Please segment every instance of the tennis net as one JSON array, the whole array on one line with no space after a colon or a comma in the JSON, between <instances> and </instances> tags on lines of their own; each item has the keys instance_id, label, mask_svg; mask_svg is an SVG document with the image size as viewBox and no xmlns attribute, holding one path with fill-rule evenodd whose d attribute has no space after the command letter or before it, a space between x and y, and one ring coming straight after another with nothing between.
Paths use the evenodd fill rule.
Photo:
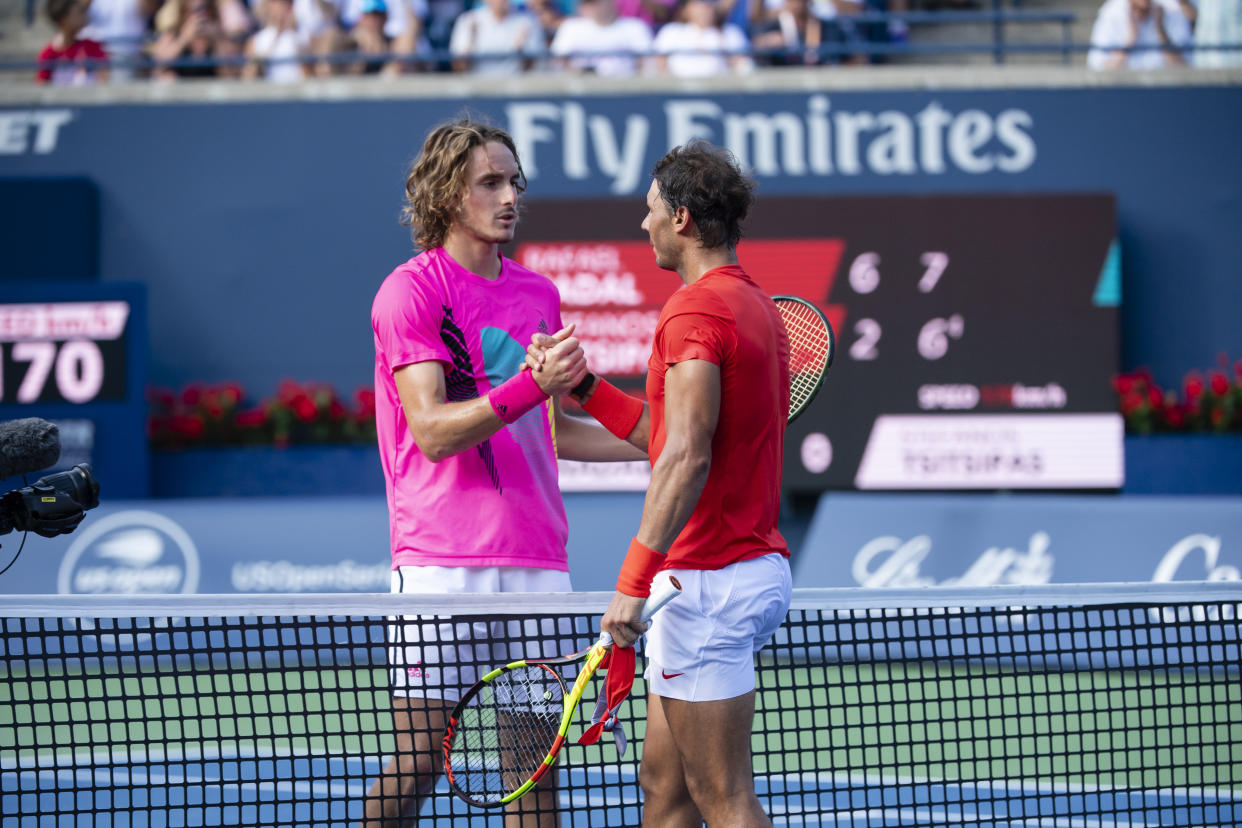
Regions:
<instances>
[{"instance_id":1,"label":"tennis net","mask_svg":"<svg viewBox=\"0 0 1242 828\"><path fill-rule=\"evenodd\" d=\"M1242 825L1241 582L894 590L797 590L787 621L757 660L758 693L752 745L759 798L776 825L880 826L971 825L975 826ZM416 614L424 631L469 623L474 641L455 645L451 660L486 670L534 647L549 656L591 644L609 594L495 596L286 595L168 596L3 596L0 674L0 786L5 826L344 826L361 824L369 790L397 748L390 690L394 670L448 686L466 678L434 667L439 651L393 665L389 645L392 616ZM625 711L632 748L620 757L612 740L563 750L558 769L562 826L634 826L641 818L637 773L646 700L641 678ZM498 812L474 809L449 794L443 779L422 806L422 825L499 825ZM579 710L584 721L594 705L590 694Z\"/></svg>"}]
</instances>

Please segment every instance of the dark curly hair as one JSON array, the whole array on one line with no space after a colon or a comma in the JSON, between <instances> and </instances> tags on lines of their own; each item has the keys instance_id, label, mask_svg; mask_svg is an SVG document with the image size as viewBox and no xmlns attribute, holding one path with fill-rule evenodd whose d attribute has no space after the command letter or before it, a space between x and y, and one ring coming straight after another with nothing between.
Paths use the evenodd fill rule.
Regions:
<instances>
[{"instance_id":1,"label":"dark curly hair","mask_svg":"<svg viewBox=\"0 0 1242 828\"><path fill-rule=\"evenodd\" d=\"M403 210L403 222L411 226L415 244L424 251L441 246L459 210L466 185L466 175L473 148L495 142L502 144L512 152L521 178L519 192L525 189L526 180L514 142L510 135L501 129L478 121L462 119L437 126L427 137L420 153L412 165L405 184L406 204Z\"/></svg>"},{"instance_id":2,"label":"dark curly hair","mask_svg":"<svg viewBox=\"0 0 1242 828\"><path fill-rule=\"evenodd\" d=\"M661 197L672 213L679 207L686 207L699 230L699 240L704 248L711 249L722 247L735 248L741 237L741 223L746 217L754 198L755 182L743 172L731 152L704 141L692 141L667 153L654 167L652 175L659 186Z\"/></svg>"}]
</instances>

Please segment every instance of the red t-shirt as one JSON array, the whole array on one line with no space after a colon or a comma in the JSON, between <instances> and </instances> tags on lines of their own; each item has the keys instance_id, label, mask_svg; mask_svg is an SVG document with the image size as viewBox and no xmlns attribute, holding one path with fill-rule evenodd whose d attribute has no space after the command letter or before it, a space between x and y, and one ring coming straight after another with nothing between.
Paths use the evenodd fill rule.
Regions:
<instances>
[{"instance_id":1,"label":"red t-shirt","mask_svg":"<svg viewBox=\"0 0 1242 828\"><path fill-rule=\"evenodd\" d=\"M84 39L75 41L62 49L53 42L46 45L37 58L40 67L35 80L40 83L53 82L57 85L77 85L94 81L103 61L107 61L107 54L102 44L93 40ZM74 65L86 61L92 61L92 66Z\"/></svg>"},{"instance_id":2,"label":"red t-shirt","mask_svg":"<svg viewBox=\"0 0 1242 828\"><path fill-rule=\"evenodd\" d=\"M670 365L699 358L719 366L721 377L720 415L712 442L711 466L703 492L686 526L668 552L665 568L714 569L774 552L789 556L787 544L778 529L783 447L789 400L788 342L776 305L737 265L712 269L694 283L678 290L665 305L657 325L646 384L651 424L649 455L654 466L668 438L664 426L665 378Z\"/></svg>"}]
</instances>

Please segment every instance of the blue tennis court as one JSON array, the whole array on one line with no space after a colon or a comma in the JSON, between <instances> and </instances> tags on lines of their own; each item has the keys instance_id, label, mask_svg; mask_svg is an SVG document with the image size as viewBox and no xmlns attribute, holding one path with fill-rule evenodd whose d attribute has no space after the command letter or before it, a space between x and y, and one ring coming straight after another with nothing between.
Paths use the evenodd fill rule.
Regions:
<instances>
[{"instance_id":1,"label":"blue tennis court","mask_svg":"<svg viewBox=\"0 0 1242 828\"><path fill-rule=\"evenodd\" d=\"M72 766L49 770L4 764L2 786L7 824L22 826L99 826L102 812L123 811L112 824L157 827L261 823L345 828L358 822L368 779L378 775L384 759L349 760L305 755L187 756L142 754L137 764L86 755L74 757ZM1186 789L1132 791L1060 784L1000 781L951 784L904 778L825 773L757 777L756 784L775 825L901 826L919 825L1056 826L1060 828L1144 828L1148 826L1229 825L1242 821L1242 793ZM561 798L566 824L577 824L572 814L592 813L597 824L615 825L634 824L639 813L633 768L621 773L572 767L564 771L568 790ZM498 822L498 815L470 807L450 795L446 784L440 783L432 811L454 826L484 826ZM129 810L164 806L181 810L147 818ZM55 812L79 808L101 812L56 818ZM156 789L164 801L150 799ZM247 775L270 781L247 780Z\"/></svg>"}]
</instances>

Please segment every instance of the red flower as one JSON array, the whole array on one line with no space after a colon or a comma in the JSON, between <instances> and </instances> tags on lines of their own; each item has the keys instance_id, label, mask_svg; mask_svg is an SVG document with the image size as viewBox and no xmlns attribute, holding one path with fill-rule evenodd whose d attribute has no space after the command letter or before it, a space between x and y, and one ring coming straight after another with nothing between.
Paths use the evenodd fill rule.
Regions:
<instances>
[{"instance_id":1,"label":"red flower","mask_svg":"<svg viewBox=\"0 0 1242 828\"><path fill-rule=\"evenodd\" d=\"M1204 390L1204 384L1201 376L1196 372L1192 372L1185 378L1185 392L1187 399L1190 403L1195 404L1201 396Z\"/></svg>"},{"instance_id":2,"label":"red flower","mask_svg":"<svg viewBox=\"0 0 1242 828\"><path fill-rule=\"evenodd\" d=\"M1212 372L1210 379L1210 385L1212 392L1218 396L1224 396L1228 393L1230 385L1228 379L1223 372Z\"/></svg>"},{"instance_id":3,"label":"red flower","mask_svg":"<svg viewBox=\"0 0 1242 828\"><path fill-rule=\"evenodd\" d=\"M337 399L333 397L330 402L328 408L329 417L333 420L340 420L344 418L346 414L346 410L343 404Z\"/></svg>"},{"instance_id":4,"label":"red flower","mask_svg":"<svg viewBox=\"0 0 1242 828\"><path fill-rule=\"evenodd\" d=\"M318 410L314 402L307 395L302 395L292 401L291 407L298 419L305 423L313 422L317 415Z\"/></svg>"},{"instance_id":5,"label":"red flower","mask_svg":"<svg viewBox=\"0 0 1242 828\"><path fill-rule=\"evenodd\" d=\"M1123 395L1121 399L1121 406L1123 414L1128 415L1132 413L1144 404L1144 397L1136 392L1132 391Z\"/></svg>"},{"instance_id":6,"label":"red flower","mask_svg":"<svg viewBox=\"0 0 1242 828\"><path fill-rule=\"evenodd\" d=\"M244 396L244 392L240 385L236 383L227 383L219 387L219 395L223 404L227 406L234 406L240 403Z\"/></svg>"},{"instance_id":7,"label":"red flower","mask_svg":"<svg viewBox=\"0 0 1242 828\"><path fill-rule=\"evenodd\" d=\"M171 418L170 425L171 430L177 435L188 438L196 438L201 437L204 431L204 424L202 418L196 415L178 415Z\"/></svg>"},{"instance_id":8,"label":"red flower","mask_svg":"<svg viewBox=\"0 0 1242 828\"><path fill-rule=\"evenodd\" d=\"M300 397L305 396L305 392L298 383L290 379L285 379L280 382L277 391L277 399L281 402L287 405L291 405Z\"/></svg>"},{"instance_id":9,"label":"red flower","mask_svg":"<svg viewBox=\"0 0 1242 828\"><path fill-rule=\"evenodd\" d=\"M239 412L236 417L236 424L241 428L259 428L266 424L268 418L266 412L260 408L247 411Z\"/></svg>"},{"instance_id":10,"label":"red flower","mask_svg":"<svg viewBox=\"0 0 1242 828\"><path fill-rule=\"evenodd\" d=\"M184 389L181 396L181 400L184 405L191 407L197 406L201 398L203 391L202 386L195 384L191 384Z\"/></svg>"},{"instance_id":11,"label":"red flower","mask_svg":"<svg viewBox=\"0 0 1242 828\"><path fill-rule=\"evenodd\" d=\"M1157 387L1150 386L1147 393L1149 404L1154 408L1158 408L1163 404L1164 398L1163 392Z\"/></svg>"}]
</instances>

